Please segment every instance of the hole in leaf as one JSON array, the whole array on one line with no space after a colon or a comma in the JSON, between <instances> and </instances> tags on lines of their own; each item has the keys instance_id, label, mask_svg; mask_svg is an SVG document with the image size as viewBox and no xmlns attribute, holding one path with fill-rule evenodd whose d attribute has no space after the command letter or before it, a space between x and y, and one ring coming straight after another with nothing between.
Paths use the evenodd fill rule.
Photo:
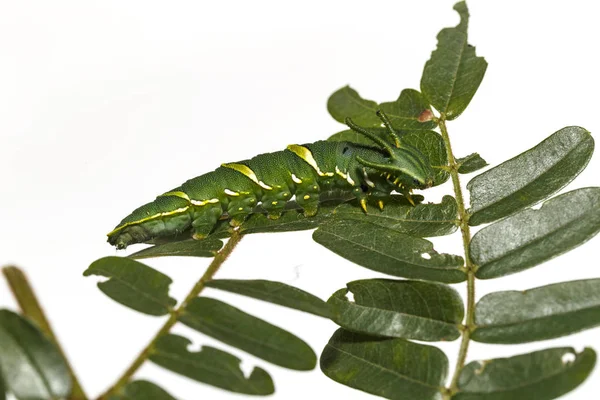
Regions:
<instances>
[{"instance_id":1,"label":"hole in leaf","mask_svg":"<svg viewBox=\"0 0 600 400\"><path fill-rule=\"evenodd\" d=\"M566 365L570 364L576 360L576 356L574 353L568 352L570 353L566 353L562 356L561 360L564 365Z\"/></svg>"},{"instance_id":2,"label":"hole in leaf","mask_svg":"<svg viewBox=\"0 0 600 400\"><path fill-rule=\"evenodd\" d=\"M476 370L473 372L477 375L479 375L483 373L486 367L491 361L489 360L480 360L482 361L478 361L480 367Z\"/></svg>"},{"instance_id":3,"label":"hole in leaf","mask_svg":"<svg viewBox=\"0 0 600 400\"><path fill-rule=\"evenodd\" d=\"M531 207L532 210L536 210L536 211L542 208L543 204L544 203L540 203L536 204L532 206Z\"/></svg>"},{"instance_id":4,"label":"hole in leaf","mask_svg":"<svg viewBox=\"0 0 600 400\"><path fill-rule=\"evenodd\" d=\"M192 341L187 345L186 350L191 353L201 352L202 351L204 346L203 346L199 343L197 343L193 341Z\"/></svg>"},{"instance_id":5,"label":"hole in leaf","mask_svg":"<svg viewBox=\"0 0 600 400\"><path fill-rule=\"evenodd\" d=\"M107 282L112 279L111 277L107 277L99 275L91 275L86 278L91 278L93 279L89 279L93 281L97 284L102 284Z\"/></svg>"},{"instance_id":6,"label":"hole in leaf","mask_svg":"<svg viewBox=\"0 0 600 400\"><path fill-rule=\"evenodd\" d=\"M422 253L421 256L423 259L429 260L431 259L431 255L428 253Z\"/></svg>"},{"instance_id":7,"label":"hole in leaf","mask_svg":"<svg viewBox=\"0 0 600 400\"><path fill-rule=\"evenodd\" d=\"M240 368L243 374L246 379L249 379L254 369L254 367L249 361L242 359L240 364Z\"/></svg>"},{"instance_id":8,"label":"hole in leaf","mask_svg":"<svg viewBox=\"0 0 600 400\"><path fill-rule=\"evenodd\" d=\"M347 293L345 295L346 298L349 302L354 303L355 303L355 300L354 295L351 291L347 291Z\"/></svg>"}]
</instances>

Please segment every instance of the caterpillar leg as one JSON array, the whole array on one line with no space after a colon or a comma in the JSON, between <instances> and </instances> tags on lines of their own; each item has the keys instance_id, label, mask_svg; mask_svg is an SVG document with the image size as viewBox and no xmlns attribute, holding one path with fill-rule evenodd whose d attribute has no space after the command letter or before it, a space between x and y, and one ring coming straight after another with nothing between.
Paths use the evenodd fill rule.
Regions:
<instances>
[{"instance_id":1,"label":"caterpillar leg","mask_svg":"<svg viewBox=\"0 0 600 400\"><path fill-rule=\"evenodd\" d=\"M352 189L352 193L356 198L365 214L367 214L368 213L367 202L369 196L367 192L363 191L360 187L355 187Z\"/></svg>"},{"instance_id":2,"label":"caterpillar leg","mask_svg":"<svg viewBox=\"0 0 600 400\"><path fill-rule=\"evenodd\" d=\"M268 218L272 219L276 219L280 217L284 209L286 204L291 198L291 192L288 187L283 187L279 186L264 194L261 200L263 208L268 212Z\"/></svg>"},{"instance_id":3,"label":"caterpillar leg","mask_svg":"<svg viewBox=\"0 0 600 400\"><path fill-rule=\"evenodd\" d=\"M223 213L221 206L219 203L212 204L206 205L194 213L192 224L194 233L192 237L197 240L205 239L210 233Z\"/></svg>"},{"instance_id":4,"label":"caterpillar leg","mask_svg":"<svg viewBox=\"0 0 600 400\"><path fill-rule=\"evenodd\" d=\"M257 203L257 197L248 194L243 196L232 198L229 203L227 208L227 212L230 218L230 226L238 226L242 224L248 216L253 211L254 207Z\"/></svg>"},{"instance_id":5,"label":"caterpillar leg","mask_svg":"<svg viewBox=\"0 0 600 400\"><path fill-rule=\"evenodd\" d=\"M411 194L410 190L404 188L401 192L406 198L412 206L416 206L416 204Z\"/></svg>"},{"instance_id":6,"label":"caterpillar leg","mask_svg":"<svg viewBox=\"0 0 600 400\"><path fill-rule=\"evenodd\" d=\"M319 204L319 199L320 189L317 183L311 182L306 183L298 186L295 194L298 205L302 207L304 211L304 215L308 217L313 216L317 213Z\"/></svg>"}]
</instances>

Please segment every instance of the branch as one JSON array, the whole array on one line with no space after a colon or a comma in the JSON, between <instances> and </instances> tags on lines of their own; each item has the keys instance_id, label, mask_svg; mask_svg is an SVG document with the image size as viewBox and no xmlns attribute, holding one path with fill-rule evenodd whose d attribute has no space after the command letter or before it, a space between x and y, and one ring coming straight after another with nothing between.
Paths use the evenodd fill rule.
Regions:
<instances>
[{"instance_id":1,"label":"branch","mask_svg":"<svg viewBox=\"0 0 600 400\"><path fill-rule=\"evenodd\" d=\"M469 246L471 239L470 228L468 224L469 215L466 211L465 204L458 172L458 165L454 156L445 122L445 116L442 114L439 120L439 125L446 148L450 174L452 179L455 195L458 207L458 211L463 243L467 277L467 306L465 326L462 332L462 339L457 361L451 383L450 394L455 394L458 390L458 380L461 372L465 365L470 342L470 337L474 322L475 300L475 273L476 267L472 262L470 256Z\"/></svg>"},{"instance_id":2,"label":"branch","mask_svg":"<svg viewBox=\"0 0 600 400\"><path fill-rule=\"evenodd\" d=\"M206 283L210 281L221 266L229 256L243 237L239 231L235 230L223 248L217 254L203 275L179 306L172 311L168 319L146 347L142 351L112 387L99 397L98 400L108 400L111 396L120 392L151 354L158 339L167 334L177 322L179 317L183 312L191 300L199 296L205 287Z\"/></svg>"}]
</instances>

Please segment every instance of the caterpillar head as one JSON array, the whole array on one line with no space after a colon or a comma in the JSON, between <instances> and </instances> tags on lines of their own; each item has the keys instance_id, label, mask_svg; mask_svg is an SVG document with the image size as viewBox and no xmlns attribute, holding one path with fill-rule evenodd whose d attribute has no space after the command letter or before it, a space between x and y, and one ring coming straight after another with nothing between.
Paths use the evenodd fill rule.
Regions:
<instances>
[{"instance_id":1,"label":"caterpillar head","mask_svg":"<svg viewBox=\"0 0 600 400\"><path fill-rule=\"evenodd\" d=\"M357 157L357 159L361 164L374 169L386 175L390 181L402 188L410 188L424 189L433 186L435 172L430 164L429 159L420 151L415 147L402 142L385 115L379 110L377 114L387 128L392 139L392 143L384 139L378 135L354 124L350 118L346 118L346 124L354 131L367 137L377 144L381 146L386 155L385 159L373 160Z\"/></svg>"}]
</instances>

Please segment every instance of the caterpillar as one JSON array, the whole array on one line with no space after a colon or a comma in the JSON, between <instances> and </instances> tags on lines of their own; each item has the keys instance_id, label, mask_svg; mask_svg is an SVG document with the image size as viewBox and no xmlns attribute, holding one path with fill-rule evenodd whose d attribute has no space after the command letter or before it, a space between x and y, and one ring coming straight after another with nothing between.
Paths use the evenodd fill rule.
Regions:
<instances>
[{"instance_id":1,"label":"caterpillar","mask_svg":"<svg viewBox=\"0 0 600 400\"><path fill-rule=\"evenodd\" d=\"M223 164L215 170L187 181L178 187L158 196L154 201L138 208L120 222L108 235L108 242L121 250L134 243L146 243L156 239L172 237L190 229L193 238L199 240L209 235L220 219L228 218L233 226L241 224L259 204L273 220L280 216L287 202L295 200L306 216L314 216L318 211L320 194L336 190L354 196L364 211L367 212L367 198L377 199L379 207L383 209L384 205L381 199L395 190L403 194L412 202L410 194L413 189L424 189L433 186L434 171L427 157L415 147L403 142L385 115L378 110L377 114L386 128L388 135L384 137L357 125L350 119L346 118L346 124L354 131L368 138L373 142L373 146L349 142L320 141L302 145L289 145L286 150L258 155L248 160Z\"/></svg>"}]
</instances>

